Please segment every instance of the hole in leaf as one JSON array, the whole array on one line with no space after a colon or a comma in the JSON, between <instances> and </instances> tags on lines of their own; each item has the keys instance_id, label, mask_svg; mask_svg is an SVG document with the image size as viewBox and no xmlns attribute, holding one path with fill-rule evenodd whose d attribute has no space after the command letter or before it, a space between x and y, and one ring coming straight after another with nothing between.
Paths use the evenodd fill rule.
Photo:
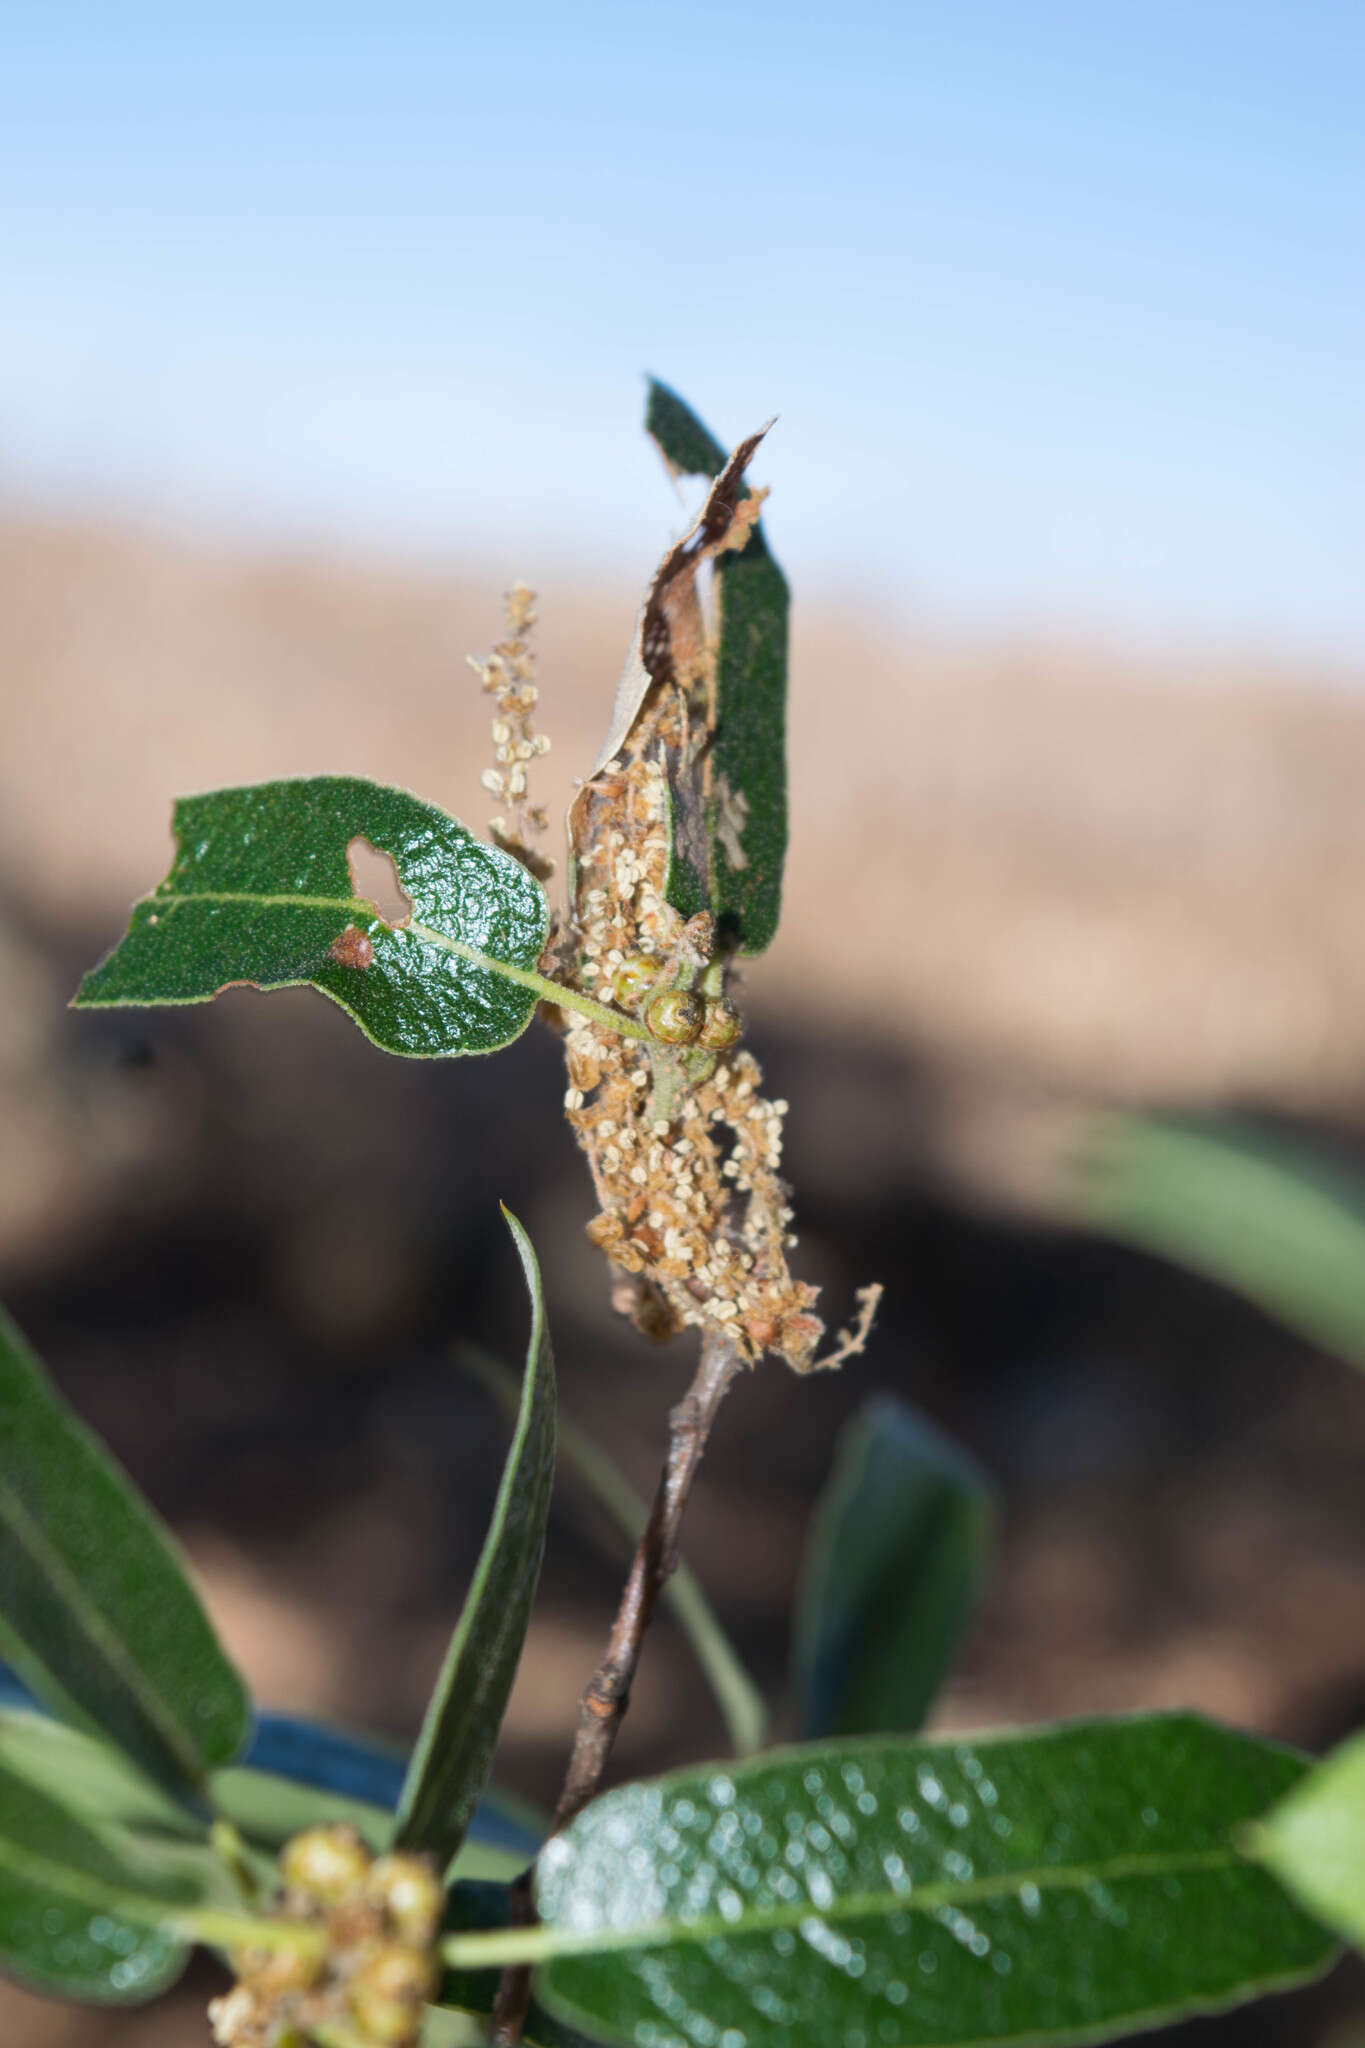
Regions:
<instances>
[{"instance_id":1,"label":"hole in leaf","mask_svg":"<svg viewBox=\"0 0 1365 2048\"><path fill-rule=\"evenodd\" d=\"M349 841L347 852L353 893L373 904L382 919L392 927L406 926L412 912L412 901L402 889L395 863L389 854L376 848L361 835Z\"/></svg>"}]
</instances>

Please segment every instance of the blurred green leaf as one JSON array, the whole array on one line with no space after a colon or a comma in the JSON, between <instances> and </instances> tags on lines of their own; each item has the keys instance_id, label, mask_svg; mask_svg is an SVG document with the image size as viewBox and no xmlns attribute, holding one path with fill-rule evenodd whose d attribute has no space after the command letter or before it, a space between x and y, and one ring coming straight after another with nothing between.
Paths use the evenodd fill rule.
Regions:
<instances>
[{"instance_id":1,"label":"blurred green leaf","mask_svg":"<svg viewBox=\"0 0 1365 2048\"><path fill-rule=\"evenodd\" d=\"M1233 1845L1240 1828L1302 1777L1302 1759L1188 1714L1070 1725L954 1743L887 1739L800 1749L625 1786L595 1801L543 1849L538 1866L539 1928L448 1941L450 1962L483 1967L516 1952L537 1963L536 1996L568 2025L639 2048L678 2038L742 2038L747 2048L860 2039L888 2048L1094 2041L1234 2004L1320 1973L1337 1945Z\"/></svg>"},{"instance_id":2,"label":"blurred green leaf","mask_svg":"<svg viewBox=\"0 0 1365 2048\"><path fill-rule=\"evenodd\" d=\"M685 1562L679 1562L662 1595L687 1639L713 1691L737 1754L750 1754L764 1746L768 1709L725 1633L697 1576ZM557 1431L559 1456L632 1545L638 1541L648 1521L649 1507L601 1448L559 1409ZM516 1380L501 1363L476 1347L464 1345L457 1347L457 1358L505 1408L515 1409L519 1396Z\"/></svg>"},{"instance_id":3,"label":"blurred green leaf","mask_svg":"<svg viewBox=\"0 0 1365 2048\"><path fill-rule=\"evenodd\" d=\"M394 1838L401 1847L429 1853L445 1866L459 1851L485 1781L522 1649L542 1560L555 1463L555 1382L538 1265L529 1238L515 1218L503 1210L521 1258L532 1306L532 1322L520 1410L487 1537L410 1765L399 1807Z\"/></svg>"},{"instance_id":4,"label":"blurred green leaf","mask_svg":"<svg viewBox=\"0 0 1365 2048\"><path fill-rule=\"evenodd\" d=\"M31 1686L60 1716L100 1729L158 1783L177 1796L201 1794L208 1771L232 1758L245 1738L249 1711L245 1689L221 1648L165 1530L101 1445L56 1394L16 1327L0 1309L0 1582L5 1652Z\"/></svg>"},{"instance_id":5,"label":"blurred green leaf","mask_svg":"<svg viewBox=\"0 0 1365 2048\"><path fill-rule=\"evenodd\" d=\"M535 971L547 927L547 903L540 886L516 859L478 840L443 811L402 791L355 778L322 777L226 790L179 801L174 811L177 854L167 878L134 908L126 938L83 982L75 1000L79 1007L197 1003L243 981L267 990L309 984L342 1007L375 1044L392 1053L429 1057L496 1050L524 1031L545 988ZM347 849L356 838L391 856L413 911L404 925L391 927L355 889Z\"/></svg>"},{"instance_id":6,"label":"blurred green leaf","mask_svg":"<svg viewBox=\"0 0 1365 2048\"><path fill-rule=\"evenodd\" d=\"M1209 1130L1135 1116L1114 1115L1094 1120L1077 1147L1064 1203L1071 1220L1171 1260L1234 1289L1314 1344L1358 1366L1365 1366L1365 1186L1302 1150L1233 1129Z\"/></svg>"},{"instance_id":7,"label":"blurred green leaf","mask_svg":"<svg viewBox=\"0 0 1365 2048\"><path fill-rule=\"evenodd\" d=\"M173 1927L177 1916L221 1898L221 1875L211 1851L184 1844L152 1845L114 1827L94 1828L74 1816L61 1803L4 1763L0 1765L0 1968L39 1991L104 2003L134 2003L150 1998L176 1979L188 1955L188 1940Z\"/></svg>"},{"instance_id":8,"label":"blurred green leaf","mask_svg":"<svg viewBox=\"0 0 1365 2048\"><path fill-rule=\"evenodd\" d=\"M720 553L714 561L717 647L715 731L710 754L707 830L710 868L709 892L722 944L747 955L762 953L771 942L778 927L787 833L785 741L789 588L757 522L743 550ZM725 465L725 452L677 394L653 379L649 387L645 425L674 474L716 477ZM670 901L686 916L699 907L693 863L683 864L677 888L670 886Z\"/></svg>"},{"instance_id":9,"label":"blurred green leaf","mask_svg":"<svg viewBox=\"0 0 1365 2048\"><path fill-rule=\"evenodd\" d=\"M1264 1820L1248 1831L1247 1850L1270 1869L1315 1917L1365 1950L1365 1732L1346 1741L1307 1776Z\"/></svg>"},{"instance_id":10,"label":"blurred green leaf","mask_svg":"<svg viewBox=\"0 0 1365 2048\"><path fill-rule=\"evenodd\" d=\"M102 1739L57 1721L38 1708L0 1709L0 1755L7 1770L37 1791L58 1801L73 1817L95 1827L113 1825L134 1833L203 1843L208 1839L208 1820L192 1814L153 1783L124 1754Z\"/></svg>"},{"instance_id":11,"label":"blurred green leaf","mask_svg":"<svg viewBox=\"0 0 1365 2048\"><path fill-rule=\"evenodd\" d=\"M975 1461L923 1416L892 1396L879 1396L865 1403L840 1434L833 1472L815 1508L796 1609L794 1682L800 1728L809 1737L917 1731L949 1668L988 1567L994 1516L992 1488Z\"/></svg>"}]
</instances>

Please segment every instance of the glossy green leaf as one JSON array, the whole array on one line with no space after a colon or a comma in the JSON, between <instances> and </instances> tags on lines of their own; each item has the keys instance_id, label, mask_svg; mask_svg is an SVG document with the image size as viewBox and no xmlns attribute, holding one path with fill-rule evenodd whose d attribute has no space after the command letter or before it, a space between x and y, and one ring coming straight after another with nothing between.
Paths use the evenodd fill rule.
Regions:
<instances>
[{"instance_id":1,"label":"glossy green leaf","mask_svg":"<svg viewBox=\"0 0 1365 2048\"><path fill-rule=\"evenodd\" d=\"M1365 1735L1359 1733L1333 1752L1249 1833L1246 1846L1314 1916L1365 1950Z\"/></svg>"},{"instance_id":2,"label":"glossy green leaf","mask_svg":"<svg viewBox=\"0 0 1365 2048\"><path fill-rule=\"evenodd\" d=\"M151 1997L175 1979L187 1958L188 1941L173 1925L177 1917L220 1898L212 1853L183 1844L150 1845L117 1828L92 1828L7 1764L0 1764L0 1969L38 1990L103 2003L134 2003Z\"/></svg>"},{"instance_id":3,"label":"glossy green leaf","mask_svg":"<svg viewBox=\"0 0 1365 2048\"><path fill-rule=\"evenodd\" d=\"M768 1720L766 1705L721 1625L698 1577L682 1560L664 1586L663 1601L671 1609L713 1691L737 1755L749 1755L764 1746ZM587 1493L597 1501L630 1544L637 1543L648 1521L649 1507L598 1445L559 1409L557 1423L559 1460L579 1479ZM504 1406L514 1411L520 1397L516 1381L501 1363L473 1346L458 1347L459 1360Z\"/></svg>"},{"instance_id":4,"label":"glossy green leaf","mask_svg":"<svg viewBox=\"0 0 1365 2048\"><path fill-rule=\"evenodd\" d=\"M524 1031L546 986L536 971L549 917L544 891L518 860L480 841L440 809L402 791L355 778L320 777L226 790L182 800L174 808L176 856L167 878L134 908L128 933L106 960L84 979L75 1001L79 1007L205 1002L231 984L247 982L266 990L309 984L339 1004L375 1044L393 1053L422 1057L492 1051ZM348 848L357 839L390 856L413 909L404 923L391 927L354 887Z\"/></svg>"},{"instance_id":5,"label":"glossy green leaf","mask_svg":"<svg viewBox=\"0 0 1365 2048\"><path fill-rule=\"evenodd\" d=\"M157 1782L176 1795L198 1794L210 1769L235 1755L246 1734L249 1707L242 1682L227 1660L166 1532L96 1439L59 1398L17 1329L0 1310L0 1598L6 1655L57 1714L100 1729Z\"/></svg>"},{"instance_id":6,"label":"glossy green leaf","mask_svg":"<svg viewBox=\"0 0 1365 2048\"><path fill-rule=\"evenodd\" d=\"M816 1506L797 1605L794 1679L800 1727L808 1737L918 1730L948 1669L986 1573L995 1510L988 1480L972 1458L924 1417L892 1396L869 1400L840 1434L833 1474Z\"/></svg>"},{"instance_id":7,"label":"glossy green leaf","mask_svg":"<svg viewBox=\"0 0 1365 2048\"><path fill-rule=\"evenodd\" d=\"M917 2048L1097 2040L1232 2004L1320 1973L1336 1945L1233 1845L1237 1832L1303 1776L1303 1759L1188 1714L1070 1725L953 1743L890 1739L813 1746L623 1787L597 1800L545 1846L538 1863L539 1929L454 1939L445 1949L452 1964L484 1967L516 1951L538 1964L537 1997L568 2024L638 2048L675 2048L703 2037L731 2048L790 2048L793 2041Z\"/></svg>"},{"instance_id":8,"label":"glossy green leaf","mask_svg":"<svg viewBox=\"0 0 1365 2048\"><path fill-rule=\"evenodd\" d=\"M532 1322L520 1409L487 1537L410 1765L399 1807L395 1836L398 1845L427 1853L447 1865L460 1849L486 1778L524 1641L542 1560L555 1464L555 1389L553 1363L537 1262L529 1239L517 1220L504 1210L520 1256L531 1298Z\"/></svg>"},{"instance_id":9,"label":"glossy green leaf","mask_svg":"<svg viewBox=\"0 0 1365 2048\"><path fill-rule=\"evenodd\" d=\"M714 565L717 645L716 722L711 752L709 817L710 893L722 942L744 954L760 954L771 942L778 926L787 835L785 742L789 589L758 523L743 550L719 554ZM647 403L646 427L675 474L716 476L725 464L725 452L675 392L652 380ZM693 863L679 871L684 898L675 906L690 915L696 890Z\"/></svg>"},{"instance_id":10,"label":"glossy green leaf","mask_svg":"<svg viewBox=\"0 0 1365 2048\"><path fill-rule=\"evenodd\" d=\"M1317 1346L1359 1366L1365 1366L1365 1185L1305 1150L1228 1126L1206 1129L1134 1116L1109 1116L1092 1123L1077 1150L1064 1204L1073 1220L1185 1266L1239 1292Z\"/></svg>"}]
</instances>

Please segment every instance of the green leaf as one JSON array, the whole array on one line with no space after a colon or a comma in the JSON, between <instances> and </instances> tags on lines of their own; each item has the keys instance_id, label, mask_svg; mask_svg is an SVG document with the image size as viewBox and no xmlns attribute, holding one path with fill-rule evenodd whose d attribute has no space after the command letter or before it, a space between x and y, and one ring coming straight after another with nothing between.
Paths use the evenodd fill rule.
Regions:
<instances>
[{"instance_id":1,"label":"green leaf","mask_svg":"<svg viewBox=\"0 0 1365 2048\"><path fill-rule=\"evenodd\" d=\"M177 1796L201 1794L207 1772L235 1755L246 1735L249 1703L242 1682L227 1660L166 1532L97 1440L58 1397L16 1327L0 1309L0 1586L6 1651L32 1687L59 1715L100 1729L158 1783Z\"/></svg>"},{"instance_id":2,"label":"green leaf","mask_svg":"<svg viewBox=\"0 0 1365 2048\"><path fill-rule=\"evenodd\" d=\"M762 953L776 935L787 837L785 738L789 588L758 523L742 551L721 553L714 564L717 649L715 729L711 752L708 826L712 903L722 944L749 955ZM677 394L655 380L650 383L645 425L675 474L716 476L725 464L724 451ZM675 907L690 915L696 880L685 863L679 877L682 899Z\"/></svg>"},{"instance_id":3,"label":"green leaf","mask_svg":"<svg viewBox=\"0 0 1365 2048\"><path fill-rule=\"evenodd\" d=\"M136 2003L156 1995L179 1975L188 1954L188 1940L176 1928L176 1919L220 1895L211 1852L179 1846L158 1849L116 1828L93 1829L5 1764L0 1764L0 1968L39 1991L104 2003Z\"/></svg>"},{"instance_id":4,"label":"green leaf","mask_svg":"<svg viewBox=\"0 0 1365 2048\"><path fill-rule=\"evenodd\" d=\"M1236 1832L1302 1777L1303 1759L1191 1715L1067 1725L955 1743L886 1739L800 1749L619 1788L593 1803L543 1849L538 1865L540 1929L452 1939L445 1952L454 1966L486 1966L516 1951L538 1963L537 1996L566 2023L639 2048L668 2048L699 2038L736 2048L790 2048L793 2040L913 2048L1092 2041L1235 2003L1319 1973L1336 1945L1233 1845Z\"/></svg>"},{"instance_id":5,"label":"green leaf","mask_svg":"<svg viewBox=\"0 0 1365 2048\"><path fill-rule=\"evenodd\" d=\"M216 1812L234 1824L251 1845L277 1852L292 1836L311 1826L348 1822L376 1853L387 1847L393 1834L393 1813L388 1809L354 1797L295 1781L274 1773L240 1766L215 1774L210 1788ZM509 1882L527 1866L527 1854L469 1837L465 1840L449 1871L451 1879Z\"/></svg>"},{"instance_id":6,"label":"green leaf","mask_svg":"<svg viewBox=\"0 0 1365 2048\"><path fill-rule=\"evenodd\" d=\"M95 1827L116 1826L136 1834L203 1842L208 1840L208 1821L189 1813L152 1783L123 1753L102 1740L55 1720L39 1709L14 1707L0 1710L0 1753L7 1771L64 1806L75 1818Z\"/></svg>"},{"instance_id":7,"label":"green leaf","mask_svg":"<svg viewBox=\"0 0 1365 2048\"><path fill-rule=\"evenodd\" d=\"M395 1054L430 1057L496 1050L521 1034L548 985L534 970L545 940L548 912L542 888L516 859L478 840L440 809L399 790L355 778L322 777L227 790L182 800L175 807L176 858L166 879L135 907L126 938L83 982L75 1000L79 1007L197 1003L243 981L267 990L308 984L337 1002L375 1044ZM413 909L405 923L391 927L354 887L348 849L357 838L390 856Z\"/></svg>"},{"instance_id":8,"label":"green leaf","mask_svg":"<svg viewBox=\"0 0 1365 2048\"><path fill-rule=\"evenodd\" d=\"M1365 1733L1357 1734L1334 1751L1248 1834L1246 1846L1314 1916L1365 1950Z\"/></svg>"},{"instance_id":9,"label":"green leaf","mask_svg":"<svg viewBox=\"0 0 1365 2048\"><path fill-rule=\"evenodd\" d=\"M816 1506L796 1611L795 1686L801 1729L809 1737L917 1731L951 1662L987 1569L994 1515L990 1484L972 1458L921 1415L894 1397L884 1396L866 1402L840 1435L833 1474Z\"/></svg>"},{"instance_id":10,"label":"green leaf","mask_svg":"<svg viewBox=\"0 0 1365 2048\"><path fill-rule=\"evenodd\" d=\"M695 1572L681 1560L664 1587L663 1600L671 1609L713 1691L737 1754L748 1755L761 1748L766 1738L767 1710L762 1697L732 1646ZM556 1420L559 1460L570 1469L632 1545L639 1541L649 1517L649 1505L633 1488L610 1459L561 1409ZM515 1410L520 1395L514 1378L500 1362L473 1346L457 1347L459 1362L479 1380L502 1406Z\"/></svg>"},{"instance_id":11,"label":"green leaf","mask_svg":"<svg viewBox=\"0 0 1365 2048\"><path fill-rule=\"evenodd\" d=\"M428 1853L447 1865L459 1851L487 1774L523 1645L542 1559L555 1464L555 1381L538 1266L531 1243L518 1221L504 1209L524 1270L533 1309L520 1411L484 1547L424 1722L400 1800L395 1836L399 1846Z\"/></svg>"},{"instance_id":12,"label":"green leaf","mask_svg":"<svg viewBox=\"0 0 1365 2048\"><path fill-rule=\"evenodd\" d=\"M1065 1202L1070 1219L1164 1257L1232 1288L1315 1344L1353 1364L1365 1367L1365 1191L1356 1177L1337 1172L1306 1151L1233 1129L1207 1129L1133 1116L1109 1116L1092 1123L1078 1150Z\"/></svg>"}]
</instances>

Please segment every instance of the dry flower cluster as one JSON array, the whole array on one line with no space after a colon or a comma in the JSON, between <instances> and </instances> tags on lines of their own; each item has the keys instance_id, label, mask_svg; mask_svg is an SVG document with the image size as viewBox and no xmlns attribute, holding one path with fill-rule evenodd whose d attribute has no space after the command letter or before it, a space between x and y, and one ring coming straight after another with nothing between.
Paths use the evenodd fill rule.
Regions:
<instances>
[{"instance_id":1,"label":"dry flower cluster","mask_svg":"<svg viewBox=\"0 0 1365 2048\"><path fill-rule=\"evenodd\" d=\"M747 1050L652 1049L575 1014L568 1022L566 1115L588 1159L600 1208L587 1231L621 1276L613 1299L651 1335L665 1338L688 1326L718 1325L750 1360L771 1349L799 1371L812 1369L824 1326L812 1310L819 1290L790 1276L785 1252L795 1243L787 1185L779 1178L786 1102L763 1097L759 1064ZM666 775L659 760L632 748L634 759L610 761L577 804L575 924L578 984L602 1001L626 1001L634 992L645 1015L661 990L703 988L716 977L710 919L703 914L686 921L664 899L668 849ZM820 1364L833 1364L859 1346L875 1307L875 1290L864 1290L859 1323Z\"/></svg>"},{"instance_id":2,"label":"dry flower cluster","mask_svg":"<svg viewBox=\"0 0 1365 2048\"><path fill-rule=\"evenodd\" d=\"M375 1857L352 1828L339 1825L310 1828L290 1841L280 1855L281 1888L273 1916L313 1940L240 1950L231 1957L238 1981L230 1992L210 2003L209 2016L218 2048L301 2048L304 2043L326 2040L350 2048L416 2048L425 2004L433 1996L440 1973L435 1947L445 1899L440 1881L426 1858L398 1853Z\"/></svg>"},{"instance_id":3,"label":"dry flower cluster","mask_svg":"<svg viewBox=\"0 0 1365 2048\"><path fill-rule=\"evenodd\" d=\"M863 1347L881 1291L861 1289L858 1315L825 1358L816 1357L825 1326L813 1311L818 1291L788 1271L793 1214L780 1168L786 1102L766 1100L753 1054L732 1047L740 1025L725 989L734 971L717 953L710 916L685 918L666 900L671 844L709 738L714 668L693 586L706 555L745 544L759 500L733 497L727 511L699 522L702 545L674 549L656 581L640 627L640 659L651 678L618 749L580 790L571 811L571 900L567 921L557 921L542 965L598 1000L640 1016L664 1044L629 1039L578 1013L561 1012L567 1059L566 1115L589 1162L600 1209L587 1230L617 1273L613 1302L649 1334L662 1340L689 1326L719 1332L752 1362L771 1349L800 1372L836 1364ZM520 585L509 595L508 636L476 670L500 706L493 729L498 766L483 777L486 786L525 805L525 762L549 743L532 734L534 598ZM540 874L545 870L525 848L523 818L539 829L544 813L524 807L514 827L495 821L495 838Z\"/></svg>"},{"instance_id":4,"label":"dry flower cluster","mask_svg":"<svg viewBox=\"0 0 1365 2048\"><path fill-rule=\"evenodd\" d=\"M470 665L479 677L484 691L495 698L496 710L491 725L495 764L481 775L482 786L512 809L510 817L498 816L489 821L494 843L517 856L542 882L553 873L553 863L531 844L547 827L545 808L529 802L528 764L551 749L549 737L535 730L533 717L538 701L531 638L536 622L534 592L520 582L506 596L506 635L485 659L469 657Z\"/></svg>"}]
</instances>

